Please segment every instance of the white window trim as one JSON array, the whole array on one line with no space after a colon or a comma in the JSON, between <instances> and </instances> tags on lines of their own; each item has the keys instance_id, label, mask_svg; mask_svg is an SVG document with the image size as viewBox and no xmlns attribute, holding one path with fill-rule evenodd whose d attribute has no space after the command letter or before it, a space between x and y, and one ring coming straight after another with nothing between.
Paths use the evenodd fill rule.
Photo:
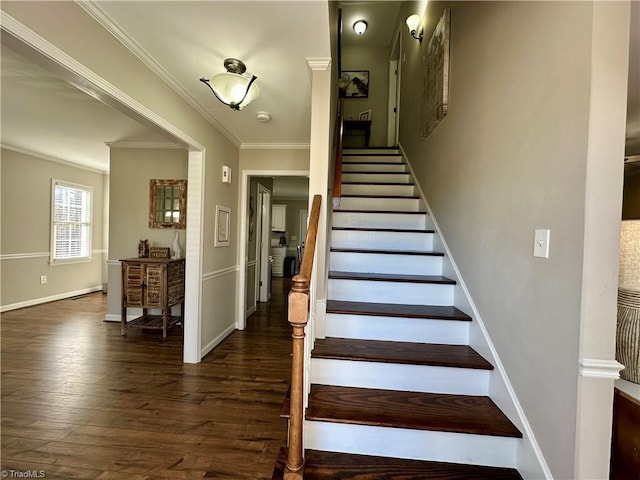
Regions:
<instances>
[{"instance_id":1,"label":"white window trim","mask_svg":"<svg viewBox=\"0 0 640 480\"><path fill-rule=\"evenodd\" d=\"M93 187L63 180L52 178L51 189L51 201L50 224L50 258L49 262L50 266L92 262L92 256L93 210ZM56 185L60 185L85 190L89 193L88 220L89 231L87 240L88 244L87 249L88 255L83 257L64 259L55 259L55 224L54 220L55 208L55 189Z\"/></svg>"}]
</instances>

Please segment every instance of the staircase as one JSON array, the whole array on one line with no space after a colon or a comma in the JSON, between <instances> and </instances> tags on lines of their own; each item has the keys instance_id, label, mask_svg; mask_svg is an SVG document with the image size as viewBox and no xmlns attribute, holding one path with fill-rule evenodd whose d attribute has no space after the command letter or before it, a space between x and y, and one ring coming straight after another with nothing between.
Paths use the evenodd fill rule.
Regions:
<instances>
[{"instance_id":1,"label":"staircase","mask_svg":"<svg viewBox=\"0 0 640 480\"><path fill-rule=\"evenodd\" d=\"M515 467L518 443L523 435L488 397L489 377L493 366L468 345L471 318L454 306L455 279L442 276L444 253L436 251L437 237L409 171L397 150L344 150L342 169L342 198L340 207L333 212L325 339L317 339L312 353L310 372L311 389L305 416L305 480L354 479L508 479L521 478ZM272 479L281 479L285 452L283 448ZM285 404L283 417L288 415L288 408Z\"/></svg>"}]
</instances>

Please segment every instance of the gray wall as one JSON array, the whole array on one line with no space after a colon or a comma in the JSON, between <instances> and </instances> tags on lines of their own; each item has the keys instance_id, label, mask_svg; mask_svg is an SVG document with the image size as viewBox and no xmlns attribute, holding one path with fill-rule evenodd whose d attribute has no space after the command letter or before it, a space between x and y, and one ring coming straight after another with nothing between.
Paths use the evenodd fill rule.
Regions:
<instances>
[{"instance_id":1,"label":"gray wall","mask_svg":"<svg viewBox=\"0 0 640 480\"><path fill-rule=\"evenodd\" d=\"M105 174L43 159L35 156L2 148L0 165L1 169L1 251L2 255L1 300L3 310L52 300L101 288L106 257L103 243L104 221L103 211ZM49 266L51 215L51 182L53 178L93 187L92 224L92 261L84 263L74 263ZM40 275L47 275L47 284L40 284Z\"/></svg>"},{"instance_id":2,"label":"gray wall","mask_svg":"<svg viewBox=\"0 0 640 480\"><path fill-rule=\"evenodd\" d=\"M371 131L370 146L386 146L388 97L390 47L344 47L342 58L342 70L369 70L369 91L368 98L346 98L344 102L344 118L357 120L361 111L371 109Z\"/></svg>"},{"instance_id":3,"label":"gray wall","mask_svg":"<svg viewBox=\"0 0 640 480\"><path fill-rule=\"evenodd\" d=\"M400 143L407 155L470 292L483 319L555 478L575 478L577 386L581 333L586 184L591 100L593 4L586 2L428 2L424 42L414 42L403 30L404 61L401 66ZM420 125L421 68L422 58L430 35L446 4L451 7L450 111L428 138L422 140ZM532 257L534 229L551 229L551 251L549 260ZM401 18L408 16L416 5L405 5ZM599 341L611 345L610 330Z\"/></svg>"}]
</instances>

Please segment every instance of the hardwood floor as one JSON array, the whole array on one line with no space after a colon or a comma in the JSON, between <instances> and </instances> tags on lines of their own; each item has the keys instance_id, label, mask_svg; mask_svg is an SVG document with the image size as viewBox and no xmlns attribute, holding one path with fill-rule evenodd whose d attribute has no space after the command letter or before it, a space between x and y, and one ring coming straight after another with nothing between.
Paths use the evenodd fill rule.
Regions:
<instances>
[{"instance_id":1,"label":"hardwood floor","mask_svg":"<svg viewBox=\"0 0 640 480\"><path fill-rule=\"evenodd\" d=\"M279 449L286 444L286 423L279 416L290 377L291 330L286 319L286 294L290 287L290 279L276 279L273 286L274 298L250 317L246 331L235 331L198 365L182 364L182 339L180 327L171 329L165 342L160 332L131 329L126 337L121 337L119 323L103 322L107 298L100 293L4 313L1 318L2 402L2 451L1 468L8 478L19 478L10 471L44 473L47 479L153 480L160 479L270 479Z\"/></svg>"}]
</instances>

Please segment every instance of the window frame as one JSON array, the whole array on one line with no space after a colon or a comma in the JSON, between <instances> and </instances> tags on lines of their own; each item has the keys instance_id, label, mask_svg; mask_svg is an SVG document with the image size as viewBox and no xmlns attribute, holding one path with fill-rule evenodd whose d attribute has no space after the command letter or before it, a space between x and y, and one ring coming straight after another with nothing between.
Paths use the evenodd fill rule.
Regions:
<instances>
[{"instance_id":1,"label":"window frame","mask_svg":"<svg viewBox=\"0 0 640 480\"><path fill-rule=\"evenodd\" d=\"M92 260L92 244L93 222L93 187L88 185L80 184L63 180L52 178L51 185L51 201L50 224L50 265L58 265L76 263L84 263ZM59 186L84 191L88 197L86 209L86 220L82 222L56 222L55 218L56 198L56 187ZM60 224L67 224L67 223L86 226L88 230L86 240L87 245L86 254L80 257L74 257L56 258L56 226Z\"/></svg>"}]
</instances>

